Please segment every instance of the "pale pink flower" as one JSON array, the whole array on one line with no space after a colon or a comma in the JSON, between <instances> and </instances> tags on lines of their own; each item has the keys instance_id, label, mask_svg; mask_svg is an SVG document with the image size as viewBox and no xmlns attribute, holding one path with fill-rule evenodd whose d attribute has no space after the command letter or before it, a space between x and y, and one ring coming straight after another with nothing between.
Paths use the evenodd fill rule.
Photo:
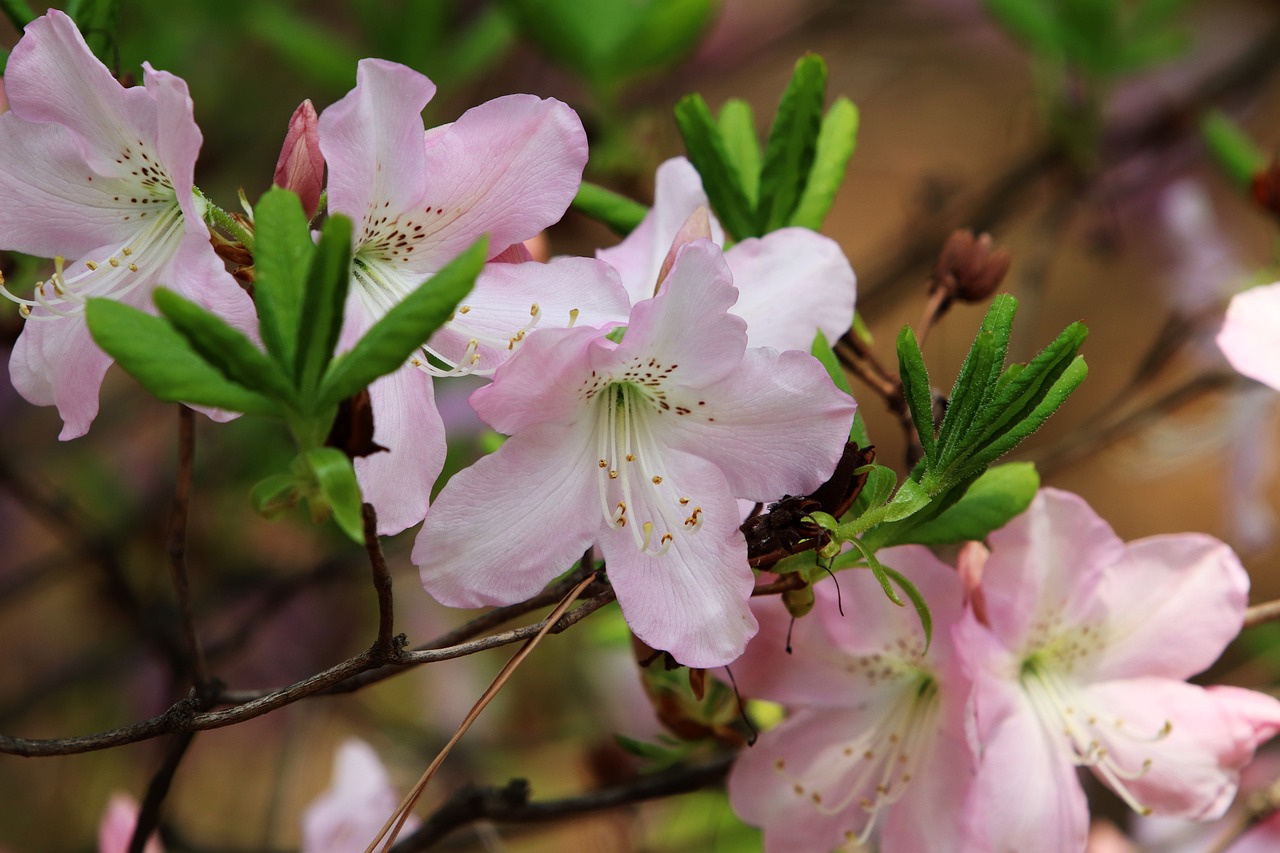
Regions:
<instances>
[{"instance_id":1,"label":"pale pink flower","mask_svg":"<svg viewBox=\"0 0 1280 853\"><path fill-rule=\"evenodd\" d=\"M757 627L747 603L753 585L735 497L763 500L811 492L830 475L841 453L854 410L853 402L833 386L817 361L805 353L746 348L745 322L727 312L737 296L720 250L706 239L682 247L659 295L635 305L621 344L592 328L536 331L471 400L483 420L512 437L496 452L455 476L445 487L420 532L413 553L427 591L446 605L466 607L512 603L530 596L572 565L590 545L598 546L627 622L638 637L692 667L716 666L735 659Z\"/></svg>"},{"instance_id":2,"label":"pale pink flower","mask_svg":"<svg viewBox=\"0 0 1280 853\"><path fill-rule=\"evenodd\" d=\"M116 793L112 797L99 825L98 838L98 853L126 853L137 825L139 810L138 803L126 794ZM144 845L144 853L164 853L164 848L157 834L153 835Z\"/></svg>"},{"instance_id":3,"label":"pale pink flower","mask_svg":"<svg viewBox=\"0 0 1280 853\"><path fill-rule=\"evenodd\" d=\"M379 833L387 820L399 806L401 797L391 785L385 769L371 746L359 739L352 738L341 744L335 756L332 785L310 804L303 815L302 828L302 853L350 853L363 850ZM402 833L409 834L420 824L419 818L411 816L406 822Z\"/></svg>"},{"instance_id":4,"label":"pale pink flower","mask_svg":"<svg viewBox=\"0 0 1280 853\"><path fill-rule=\"evenodd\" d=\"M1249 289L1233 297L1228 307L1223 326L1217 337L1217 343L1233 367L1242 374L1280 391L1280 281L1269 285Z\"/></svg>"},{"instance_id":5,"label":"pale pink flower","mask_svg":"<svg viewBox=\"0 0 1280 853\"><path fill-rule=\"evenodd\" d=\"M741 296L731 311L748 322L748 346L769 346L779 350L797 349L809 352L818 329L833 343L852 326L857 285L853 270L837 242L806 228L791 227L773 231L761 238L746 239L725 251L725 259ZM654 206L638 227L618 246L598 251L597 256L617 269L634 304L653 295L663 262L681 227L696 209L710 206L697 170L684 158L672 158L661 165L656 174ZM719 245L724 245L724 230L712 218L712 239Z\"/></svg>"},{"instance_id":6,"label":"pale pink flower","mask_svg":"<svg viewBox=\"0 0 1280 853\"><path fill-rule=\"evenodd\" d=\"M913 608L891 604L869 571L847 571L817 585L815 611L794 623L778 599L752 601L762 629L731 669L742 693L788 705L791 715L740 755L728 781L733 810L746 822L763 827L765 851L824 852L878 833L882 853L944 853L952 851L974 765L964 734L964 708L970 688L954 657L948 634L962 614L962 589L957 573L919 545L885 549L877 557L909 578L929 603L934 623L934 642L927 652L921 620ZM789 629L792 654L785 652Z\"/></svg>"},{"instance_id":7,"label":"pale pink flower","mask_svg":"<svg viewBox=\"0 0 1280 853\"><path fill-rule=\"evenodd\" d=\"M319 117L319 139L329 171L328 211L350 216L355 223L352 281L341 345L347 348L391 307L483 234L488 234L490 257L496 261L529 261L522 243L560 219L579 186L587 155L586 137L576 113L562 103L519 94L498 98L467 111L456 122L425 131L421 112L436 90L430 80L405 66L368 58L359 63L356 88ZM626 317L626 298L612 269L592 259L569 258L549 263L490 263L453 319L434 335L420 358L370 386L375 423L375 441L390 450L355 461L365 498L377 506L381 533L395 533L422 519L445 456L444 430L433 400L431 373L489 373L506 358L531 328L617 321ZM433 371L428 355L450 367Z\"/></svg>"},{"instance_id":8,"label":"pale pink flower","mask_svg":"<svg viewBox=\"0 0 1280 853\"><path fill-rule=\"evenodd\" d=\"M1075 769L1086 766L1136 811L1197 819L1220 816L1235 795L1239 770L1250 761L1256 747L1280 729L1280 702L1263 694L1230 687L1201 688L1183 682L1212 663L1241 629L1249 579L1233 552L1223 543L1201 534L1155 536L1126 545L1078 496L1046 488L1026 512L989 537L991 552L982 571L987 624L968 613L955 631L957 650L974 680L971 731L982 761L969 808L969 832L974 851L1028 850L1077 853L1087 844L1088 808Z\"/></svg>"},{"instance_id":9,"label":"pale pink flower","mask_svg":"<svg viewBox=\"0 0 1280 853\"><path fill-rule=\"evenodd\" d=\"M104 296L150 310L150 292L161 283L196 301L243 329L257 328L252 305L212 249L193 180L195 160L202 140L185 82L145 64L145 87L123 88L89 50L70 17L54 9L31 23L9 57L4 84L11 109L0 117L0 248L57 259L54 276L37 286L31 300L10 295L30 317L9 359L12 383L27 400L38 405L56 405L64 423L60 439L84 435L96 415L100 385L111 359L91 341L83 314L85 299Z\"/></svg>"},{"instance_id":10,"label":"pale pink flower","mask_svg":"<svg viewBox=\"0 0 1280 853\"><path fill-rule=\"evenodd\" d=\"M316 214L324 182L324 159L320 148L318 132L318 116L312 103L309 99L302 102L291 117L286 136L276 167L273 180L274 185L294 191L299 197L306 215L311 218Z\"/></svg>"}]
</instances>

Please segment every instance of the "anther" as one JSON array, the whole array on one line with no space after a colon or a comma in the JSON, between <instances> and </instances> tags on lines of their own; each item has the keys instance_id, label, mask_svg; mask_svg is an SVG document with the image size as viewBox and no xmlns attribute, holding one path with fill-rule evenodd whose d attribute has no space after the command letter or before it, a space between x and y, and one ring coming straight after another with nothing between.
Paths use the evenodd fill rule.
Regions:
<instances>
[{"instance_id":1,"label":"anther","mask_svg":"<svg viewBox=\"0 0 1280 853\"><path fill-rule=\"evenodd\" d=\"M128 256L132 254L133 250L129 247L125 247L121 250L123 255Z\"/></svg>"},{"instance_id":2,"label":"anther","mask_svg":"<svg viewBox=\"0 0 1280 853\"><path fill-rule=\"evenodd\" d=\"M133 263L128 264L128 269L132 272L138 272L138 266Z\"/></svg>"},{"instance_id":3,"label":"anther","mask_svg":"<svg viewBox=\"0 0 1280 853\"><path fill-rule=\"evenodd\" d=\"M86 261L86 267L91 271L96 271L98 268L98 264L91 260Z\"/></svg>"},{"instance_id":4,"label":"anther","mask_svg":"<svg viewBox=\"0 0 1280 853\"><path fill-rule=\"evenodd\" d=\"M108 263L114 268L118 268L120 263L118 259L112 257L108 259Z\"/></svg>"}]
</instances>

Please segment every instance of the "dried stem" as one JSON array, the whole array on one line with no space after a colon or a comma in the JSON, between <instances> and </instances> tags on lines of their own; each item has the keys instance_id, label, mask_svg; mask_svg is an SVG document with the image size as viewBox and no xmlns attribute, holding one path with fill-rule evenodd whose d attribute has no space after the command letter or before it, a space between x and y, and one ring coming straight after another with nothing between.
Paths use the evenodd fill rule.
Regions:
<instances>
[{"instance_id":1,"label":"dried stem","mask_svg":"<svg viewBox=\"0 0 1280 853\"><path fill-rule=\"evenodd\" d=\"M190 669L190 674L197 697L204 707L211 697L210 682L205 654L195 627L186 562L186 548L195 448L194 411L183 405L178 406L179 423L178 463L174 498L169 527L167 545L170 573L179 612L182 635Z\"/></svg>"},{"instance_id":2,"label":"dried stem","mask_svg":"<svg viewBox=\"0 0 1280 853\"><path fill-rule=\"evenodd\" d=\"M377 652L388 659L394 657L399 650L393 634L394 609L392 591L392 579L386 563L377 532L377 519L374 507L365 502L362 506L363 530L365 544L371 566L373 582L378 598L378 630L375 646Z\"/></svg>"},{"instance_id":3,"label":"dried stem","mask_svg":"<svg viewBox=\"0 0 1280 853\"><path fill-rule=\"evenodd\" d=\"M153 777L139 811L138 819L128 849L128 853L144 853L146 843L159 823L160 810L181 761L195 736L193 732L185 732L177 735L172 739L162 765Z\"/></svg>"}]
</instances>

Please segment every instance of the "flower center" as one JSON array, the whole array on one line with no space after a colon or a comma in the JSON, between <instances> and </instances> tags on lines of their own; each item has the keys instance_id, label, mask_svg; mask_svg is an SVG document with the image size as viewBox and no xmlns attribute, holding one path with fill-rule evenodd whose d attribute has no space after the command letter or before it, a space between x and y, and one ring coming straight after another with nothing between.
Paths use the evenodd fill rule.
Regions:
<instances>
[{"instance_id":1,"label":"flower center","mask_svg":"<svg viewBox=\"0 0 1280 853\"><path fill-rule=\"evenodd\" d=\"M880 705L879 711L856 738L831 744L794 772L783 758L775 761L775 771L787 779L795 795L809 800L816 812L827 817L849 813L854 805L862 816L844 833L847 841L864 844L871 834L882 811L903 796L923 760L930 752L937 734L941 703L938 681L929 671L904 661L888 667L884 676L899 682Z\"/></svg>"},{"instance_id":2,"label":"flower center","mask_svg":"<svg viewBox=\"0 0 1280 853\"><path fill-rule=\"evenodd\" d=\"M1030 702L1048 733L1061 732L1071 751L1073 763L1093 769L1132 809L1143 815L1151 814L1151 808L1142 804L1130 790L1127 783L1142 778L1152 768L1151 756L1142 756L1135 767L1132 762L1124 763L1114 754L1119 740L1128 745L1153 744L1167 738L1172 731L1172 722L1167 720L1159 730L1145 733L1131 730L1123 718L1094 706L1087 694L1071 681L1055 665L1055 655L1041 650L1030 655L1022 664L1020 680Z\"/></svg>"},{"instance_id":3,"label":"flower center","mask_svg":"<svg viewBox=\"0 0 1280 853\"><path fill-rule=\"evenodd\" d=\"M596 396L598 454L597 479L601 512L612 527L629 529L639 550L659 556L668 551L677 534L694 534L702 528L703 510L691 497L679 494L662 469L662 445L655 439L652 421L656 411L666 403L653 388L624 381L607 383Z\"/></svg>"}]
</instances>

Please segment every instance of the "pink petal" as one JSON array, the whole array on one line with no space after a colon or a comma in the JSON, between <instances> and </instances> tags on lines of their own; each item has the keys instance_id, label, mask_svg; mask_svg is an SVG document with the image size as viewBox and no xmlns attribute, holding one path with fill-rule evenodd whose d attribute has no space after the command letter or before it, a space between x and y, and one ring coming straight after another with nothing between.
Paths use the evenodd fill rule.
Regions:
<instances>
[{"instance_id":1,"label":"pink petal","mask_svg":"<svg viewBox=\"0 0 1280 853\"><path fill-rule=\"evenodd\" d=\"M361 850L377 836L386 820L397 808L400 798L391 785L384 768L374 750L365 742L352 738L341 744L336 755L332 785L307 807L302 819L303 853L348 853L355 850ZM411 815L405 826L404 834L411 832L421 821Z\"/></svg>"},{"instance_id":2,"label":"pink petal","mask_svg":"<svg viewBox=\"0 0 1280 853\"><path fill-rule=\"evenodd\" d=\"M315 215L323 187L325 163L319 144L317 112L309 99L303 101L290 119L288 130L274 174L273 183L277 186L291 190L299 196L304 211L309 218Z\"/></svg>"},{"instance_id":3,"label":"pink petal","mask_svg":"<svg viewBox=\"0 0 1280 853\"><path fill-rule=\"evenodd\" d=\"M586 137L576 113L562 102L525 95L510 95L473 107L452 124L430 132L426 154L427 186L420 205L429 214L414 256L436 259L436 268L463 250L482 234L489 233L491 249L495 255L504 247L531 238L560 219L577 191L587 156Z\"/></svg>"},{"instance_id":4,"label":"pink petal","mask_svg":"<svg viewBox=\"0 0 1280 853\"><path fill-rule=\"evenodd\" d=\"M456 364L462 364L468 341L473 338L481 342L478 352L481 360L472 366L480 370L493 370L524 344L510 340L528 327L534 331L566 327L570 325L599 326L626 323L629 312L627 298L612 268L602 262L585 258L561 258L549 263L492 263L485 266L473 290L465 300L466 313L460 312L431 339L431 347ZM539 316L535 322L531 310L536 304Z\"/></svg>"},{"instance_id":5,"label":"pink petal","mask_svg":"<svg viewBox=\"0 0 1280 853\"><path fill-rule=\"evenodd\" d=\"M318 126L320 146L329 169L329 210L355 219L357 244L372 221L381 216L395 217L419 204L427 181L426 156L422 141L424 125L420 114L435 93L435 84L419 73L397 63L367 58L358 64L356 88L321 113Z\"/></svg>"},{"instance_id":6,"label":"pink petal","mask_svg":"<svg viewBox=\"0 0 1280 853\"><path fill-rule=\"evenodd\" d=\"M1280 391L1280 281L1266 286L1252 288L1233 297L1227 309L1224 324L1217 338L1218 345L1235 370Z\"/></svg>"},{"instance_id":7,"label":"pink petal","mask_svg":"<svg viewBox=\"0 0 1280 853\"><path fill-rule=\"evenodd\" d=\"M655 179L654 206L638 226L618 246L597 251L597 256L617 269L634 304L653 296L663 261L682 225L697 208L709 205L697 171L687 159L680 157L668 160L658 167ZM724 245L723 230L713 216L711 220L712 240L719 245Z\"/></svg>"},{"instance_id":8,"label":"pink petal","mask_svg":"<svg viewBox=\"0 0 1280 853\"><path fill-rule=\"evenodd\" d=\"M495 430L512 435L542 423L573 423L580 417L581 389L577 382L547 381L549 377L576 377L586 371L580 369L595 348L610 352L613 346L600 330L585 326L567 330L547 330L534 333L520 346L518 355L505 362L494 376L494 382L477 390L469 400L478 415Z\"/></svg>"},{"instance_id":9,"label":"pink petal","mask_svg":"<svg viewBox=\"0 0 1280 853\"><path fill-rule=\"evenodd\" d=\"M746 543L740 531L736 505L718 469L703 460L671 450L662 460L668 469L660 486L636 489L627 513L630 524L623 528L608 527L598 536L611 582L631 631L652 648L669 651L678 662L694 668L711 668L736 660L758 628L748 604L755 577L747 564ZM701 528L692 533L675 527L666 554L656 555L662 534L660 518L696 515L701 510ZM635 539L637 524L654 518L653 542L643 553ZM580 463L579 475L598 476L594 452ZM691 496L689 505L681 507L677 502L680 495ZM600 506L593 513L603 523Z\"/></svg>"},{"instance_id":10,"label":"pink petal","mask_svg":"<svg viewBox=\"0 0 1280 853\"><path fill-rule=\"evenodd\" d=\"M417 368L403 367L393 373L382 377L368 387L374 415L374 441L389 450L356 459L355 468L365 500L377 510L379 535L393 535L419 522L426 515L432 488L443 467L446 454L445 428L435 404L431 377Z\"/></svg>"},{"instance_id":11,"label":"pink petal","mask_svg":"<svg viewBox=\"0 0 1280 853\"><path fill-rule=\"evenodd\" d=\"M990 628L1011 648L1024 648L1039 624L1082 625L1102 621L1104 612L1096 597L1096 587L1102 580L1106 568L1122 558L1125 545L1105 522L1079 496L1053 489L1042 489L1026 512L989 537L991 552L983 571L983 591Z\"/></svg>"},{"instance_id":12,"label":"pink petal","mask_svg":"<svg viewBox=\"0 0 1280 853\"><path fill-rule=\"evenodd\" d=\"M112 797L99 825L98 836L98 853L126 853L137 825L139 813L139 806L130 796L117 792ZM144 853L163 853L164 849L157 834L153 834L144 847Z\"/></svg>"},{"instance_id":13,"label":"pink petal","mask_svg":"<svg viewBox=\"0 0 1280 853\"><path fill-rule=\"evenodd\" d=\"M564 428L553 425L534 426L506 441L499 450L452 477L434 502L412 550L412 560L419 566L424 589L440 602L453 607L476 607L488 604L509 604L528 598L572 565L592 543L602 521L595 490L596 450L590 424Z\"/></svg>"},{"instance_id":14,"label":"pink petal","mask_svg":"<svg viewBox=\"0 0 1280 853\"><path fill-rule=\"evenodd\" d=\"M951 853L965 848L960 840L974 780L975 759L962 737L957 737L944 725L932 745L930 754L915 773L901 799L890 807L881 832L881 849L887 853Z\"/></svg>"},{"instance_id":15,"label":"pink petal","mask_svg":"<svg viewBox=\"0 0 1280 853\"><path fill-rule=\"evenodd\" d=\"M1123 557L1107 572L1098 594L1110 613L1105 646L1095 666L1096 678L1103 679L1161 676L1182 680L1209 667L1241 630L1250 579L1233 551L1225 544L1205 535L1184 534L1148 538L1129 545Z\"/></svg>"},{"instance_id":16,"label":"pink petal","mask_svg":"<svg viewBox=\"0 0 1280 853\"><path fill-rule=\"evenodd\" d=\"M854 400L836 388L821 364L807 353L792 351L780 353L770 349L748 349L737 370L713 384L686 392L689 396L671 403L690 410L691 414L673 421L671 443L714 462L724 471L735 496L761 501L776 500L787 494L809 494L830 477L843 452L855 410Z\"/></svg>"},{"instance_id":17,"label":"pink petal","mask_svg":"<svg viewBox=\"0 0 1280 853\"><path fill-rule=\"evenodd\" d=\"M172 180L178 203L182 210L187 233L208 238L209 232L193 198L195 162L202 143L202 135L194 120L192 101L185 81L167 72L153 70L149 64L144 63L144 72L147 93L154 99L155 127L155 154ZM137 142L140 147L148 137L142 137ZM135 157L141 157L141 153L135 153ZM134 162L135 167L142 165Z\"/></svg>"},{"instance_id":18,"label":"pink petal","mask_svg":"<svg viewBox=\"0 0 1280 853\"><path fill-rule=\"evenodd\" d=\"M749 347L769 346L779 350L796 349L810 353L817 329L832 343L851 328L857 287L854 272L839 245L833 240L805 228L787 228L738 243L726 252L726 260L740 295L732 312L747 321Z\"/></svg>"},{"instance_id":19,"label":"pink petal","mask_svg":"<svg viewBox=\"0 0 1280 853\"><path fill-rule=\"evenodd\" d=\"M1081 693L1088 705L1124 721L1121 728L1104 723L1095 730L1107 751L1108 762L1136 777L1120 781L1137 802L1161 815L1199 820L1220 817L1236 794L1240 770L1251 760L1258 743L1274 734L1280 721L1280 701L1258 693L1236 689L1210 691L1172 679L1144 678L1101 683L1085 688ZM1117 784L1096 766L1093 772L1114 788Z\"/></svg>"}]
</instances>

